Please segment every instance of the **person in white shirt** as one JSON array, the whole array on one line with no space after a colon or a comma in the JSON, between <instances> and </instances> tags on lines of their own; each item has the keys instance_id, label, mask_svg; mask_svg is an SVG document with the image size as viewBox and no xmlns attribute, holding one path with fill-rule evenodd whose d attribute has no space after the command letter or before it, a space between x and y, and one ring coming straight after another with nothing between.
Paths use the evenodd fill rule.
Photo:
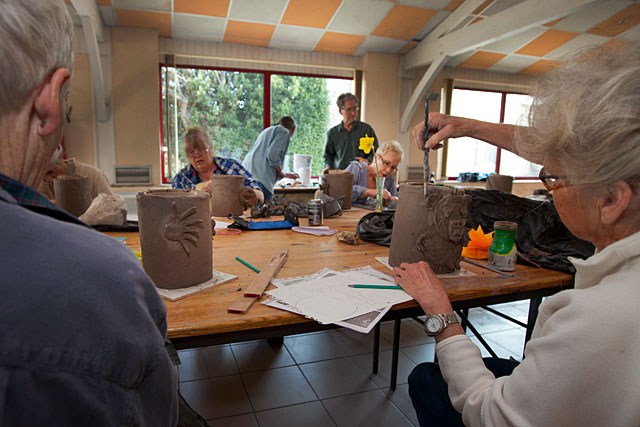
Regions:
<instances>
[{"instance_id":1,"label":"person in white shirt","mask_svg":"<svg viewBox=\"0 0 640 427\"><path fill-rule=\"evenodd\" d=\"M576 268L575 289L563 291L543 301L523 362L516 366L508 361L485 366L480 351L464 333L457 321L448 317L453 311L445 289L426 263L402 264L394 270L396 280L420 305L427 316L426 329L435 335L438 364L420 364L409 377L409 391L421 425L516 426L636 426L640 423L640 336L637 317L640 296L640 44L628 41L625 46L610 49L599 48L580 55L543 77L534 89L528 127L493 124L430 112L428 123L430 138L423 143L423 124L417 125L412 134L419 148L439 148L443 139L467 135L491 143L544 166L539 177L552 193L558 213L564 224L578 237L593 243L598 251L587 260L571 259Z\"/></svg>"}]
</instances>

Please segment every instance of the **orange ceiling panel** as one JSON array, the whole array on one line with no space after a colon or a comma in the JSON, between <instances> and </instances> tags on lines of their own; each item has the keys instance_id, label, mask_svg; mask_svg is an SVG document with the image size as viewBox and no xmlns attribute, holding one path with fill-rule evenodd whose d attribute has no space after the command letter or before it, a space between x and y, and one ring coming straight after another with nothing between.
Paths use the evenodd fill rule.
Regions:
<instances>
[{"instance_id":1,"label":"orange ceiling panel","mask_svg":"<svg viewBox=\"0 0 640 427\"><path fill-rule=\"evenodd\" d=\"M447 6L445 6L444 10L448 11L452 11L456 9L458 6L464 2L464 0L451 0Z\"/></svg>"},{"instance_id":2,"label":"orange ceiling panel","mask_svg":"<svg viewBox=\"0 0 640 427\"><path fill-rule=\"evenodd\" d=\"M622 47L627 44L627 41L622 39L610 39L601 45L601 47L608 49L617 49Z\"/></svg>"},{"instance_id":3,"label":"orange ceiling panel","mask_svg":"<svg viewBox=\"0 0 640 427\"><path fill-rule=\"evenodd\" d=\"M293 25L324 29L326 27L343 0L324 0L320 2L316 0L290 0L286 10L281 20L281 24Z\"/></svg>"},{"instance_id":4,"label":"orange ceiling panel","mask_svg":"<svg viewBox=\"0 0 640 427\"><path fill-rule=\"evenodd\" d=\"M632 27L636 25L640 24L640 4L633 4L587 31L588 33L603 36L614 37Z\"/></svg>"},{"instance_id":5,"label":"orange ceiling panel","mask_svg":"<svg viewBox=\"0 0 640 427\"><path fill-rule=\"evenodd\" d=\"M341 33L329 32L327 31L323 36L315 47L314 51L318 52L335 53L339 54L352 55L360 45L365 40L365 36L354 35Z\"/></svg>"},{"instance_id":6,"label":"orange ceiling panel","mask_svg":"<svg viewBox=\"0 0 640 427\"><path fill-rule=\"evenodd\" d=\"M389 13L372 33L373 36L385 37L403 40L411 40L437 12L431 10L396 4Z\"/></svg>"},{"instance_id":7,"label":"orange ceiling panel","mask_svg":"<svg viewBox=\"0 0 640 427\"><path fill-rule=\"evenodd\" d=\"M159 35L163 37L171 37L171 14L167 13L146 11L115 9L117 21L119 26L158 29L159 31Z\"/></svg>"},{"instance_id":8,"label":"orange ceiling panel","mask_svg":"<svg viewBox=\"0 0 640 427\"><path fill-rule=\"evenodd\" d=\"M275 29L275 25L264 24L243 22L239 21L229 20L227 24L223 42L228 43L233 43L251 45L256 46L267 47Z\"/></svg>"},{"instance_id":9,"label":"orange ceiling panel","mask_svg":"<svg viewBox=\"0 0 640 427\"><path fill-rule=\"evenodd\" d=\"M561 46L577 36L577 33L556 30L550 29L514 53L525 55L541 57Z\"/></svg>"},{"instance_id":10,"label":"orange ceiling panel","mask_svg":"<svg viewBox=\"0 0 640 427\"><path fill-rule=\"evenodd\" d=\"M556 24L564 19L565 18L561 18L554 20L543 25L548 27L552 27Z\"/></svg>"},{"instance_id":11,"label":"orange ceiling panel","mask_svg":"<svg viewBox=\"0 0 640 427\"><path fill-rule=\"evenodd\" d=\"M508 55L497 53L481 51L478 51L472 55L460 64L458 66L463 68L486 69L497 63Z\"/></svg>"},{"instance_id":12,"label":"orange ceiling panel","mask_svg":"<svg viewBox=\"0 0 640 427\"><path fill-rule=\"evenodd\" d=\"M471 25L475 23L483 20L485 18L481 17L477 17L468 25Z\"/></svg>"},{"instance_id":13,"label":"orange ceiling panel","mask_svg":"<svg viewBox=\"0 0 640 427\"><path fill-rule=\"evenodd\" d=\"M227 17L230 0L174 0L174 12L178 13L182 13L221 17Z\"/></svg>"},{"instance_id":14,"label":"orange ceiling panel","mask_svg":"<svg viewBox=\"0 0 640 427\"><path fill-rule=\"evenodd\" d=\"M403 54L407 52L417 45L419 43L414 41L409 41L406 45L401 48L398 52L395 53L399 54Z\"/></svg>"},{"instance_id":15,"label":"orange ceiling panel","mask_svg":"<svg viewBox=\"0 0 640 427\"><path fill-rule=\"evenodd\" d=\"M112 6L111 1L112 0L98 0L98 5L103 6Z\"/></svg>"},{"instance_id":16,"label":"orange ceiling panel","mask_svg":"<svg viewBox=\"0 0 640 427\"><path fill-rule=\"evenodd\" d=\"M519 72L521 73L519 74L540 75L545 74L560 65L560 62L543 59L540 59L534 63Z\"/></svg>"},{"instance_id":17,"label":"orange ceiling panel","mask_svg":"<svg viewBox=\"0 0 640 427\"><path fill-rule=\"evenodd\" d=\"M486 0L486 1L476 8L472 13L475 14L480 14L492 4L493 4L494 0Z\"/></svg>"}]
</instances>

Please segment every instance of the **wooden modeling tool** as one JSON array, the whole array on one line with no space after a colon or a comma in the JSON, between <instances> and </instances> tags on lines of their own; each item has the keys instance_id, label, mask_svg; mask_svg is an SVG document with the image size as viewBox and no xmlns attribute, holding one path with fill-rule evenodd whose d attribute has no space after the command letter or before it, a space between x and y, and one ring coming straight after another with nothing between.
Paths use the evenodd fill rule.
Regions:
<instances>
[{"instance_id":1,"label":"wooden modeling tool","mask_svg":"<svg viewBox=\"0 0 640 427\"><path fill-rule=\"evenodd\" d=\"M428 190L428 184L430 176L429 155L429 149L425 147L424 154L424 161L423 165L424 169L424 195L426 199ZM425 144L428 139L428 132L429 128L428 123L429 110L428 101L428 97L425 100L425 109L424 132L423 140Z\"/></svg>"},{"instance_id":2,"label":"wooden modeling tool","mask_svg":"<svg viewBox=\"0 0 640 427\"><path fill-rule=\"evenodd\" d=\"M509 274L495 268L483 263L481 263L465 257L464 256L461 260L468 263L488 270L499 274L505 277L514 277L514 275L513 274Z\"/></svg>"},{"instance_id":3,"label":"wooden modeling tool","mask_svg":"<svg viewBox=\"0 0 640 427\"><path fill-rule=\"evenodd\" d=\"M270 283L271 279L275 276L287 259L289 250L279 250L262 269L247 288L242 296L238 297L227 310L230 313L245 314L250 308L262 295Z\"/></svg>"}]
</instances>

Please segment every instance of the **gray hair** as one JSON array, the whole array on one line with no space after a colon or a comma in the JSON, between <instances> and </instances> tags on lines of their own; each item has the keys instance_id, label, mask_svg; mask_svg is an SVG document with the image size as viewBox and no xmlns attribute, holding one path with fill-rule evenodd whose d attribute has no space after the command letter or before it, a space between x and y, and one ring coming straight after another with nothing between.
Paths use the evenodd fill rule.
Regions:
<instances>
[{"instance_id":1,"label":"gray hair","mask_svg":"<svg viewBox=\"0 0 640 427\"><path fill-rule=\"evenodd\" d=\"M339 108L339 109L343 109L344 106L347 101L351 100L355 101L356 104L359 105L359 100L357 96L351 93L344 93L340 95L339 96L336 103Z\"/></svg>"},{"instance_id":2,"label":"gray hair","mask_svg":"<svg viewBox=\"0 0 640 427\"><path fill-rule=\"evenodd\" d=\"M0 116L16 110L24 104L26 97L34 91L50 73L60 68L66 68L73 72L73 54L72 49L73 25L65 4L62 0L1 0L0 8L0 59ZM66 95L70 84L66 83L62 95Z\"/></svg>"},{"instance_id":3,"label":"gray hair","mask_svg":"<svg viewBox=\"0 0 640 427\"><path fill-rule=\"evenodd\" d=\"M60 144L53 154L50 159L48 166L50 168L54 166L59 165L63 163L61 157L63 153L62 147Z\"/></svg>"},{"instance_id":4,"label":"gray hair","mask_svg":"<svg viewBox=\"0 0 640 427\"><path fill-rule=\"evenodd\" d=\"M402 161L404 152L401 146L397 141L393 140L389 140L382 143L376 151L377 155L381 156L388 152L392 152L397 154L401 162Z\"/></svg>"},{"instance_id":5,"label":"gray hair","mask_svg":"<svg viewBox=\"0 0 640 427\"><path fill-rule=\"evenodd\" d=\"M552 160L562 168L561 173L567 175L573 184L590 183L607 183L621 181L632 183L640 180L640 44L628 42L614 48L596 48L580 54L542 78L532 92L534 99L529 115L530 130L523 129L516 132L515 145L516 152L526 158L541 163Z\"/></svg>"}]
</instances>

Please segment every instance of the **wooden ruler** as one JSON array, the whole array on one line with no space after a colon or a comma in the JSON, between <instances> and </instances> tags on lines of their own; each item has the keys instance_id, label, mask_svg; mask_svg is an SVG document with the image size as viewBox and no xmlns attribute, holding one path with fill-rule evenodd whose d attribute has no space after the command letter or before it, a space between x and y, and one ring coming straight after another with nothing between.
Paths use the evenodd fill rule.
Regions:
<instances>
[{"instance_id":1,"label":"wooden ruler","mask_svg":"<svg viewBox=\"0 0 640 427\"><path fill-rule=\"evenodd\" d=\"M277 273L288 258L288 250L279 250L262 269L247 288L242 296L238 297L227 310L230 313L234 313L245 314L249 309L262 295L270 283L271 280Z\"/></svg>"}]
</instances>

